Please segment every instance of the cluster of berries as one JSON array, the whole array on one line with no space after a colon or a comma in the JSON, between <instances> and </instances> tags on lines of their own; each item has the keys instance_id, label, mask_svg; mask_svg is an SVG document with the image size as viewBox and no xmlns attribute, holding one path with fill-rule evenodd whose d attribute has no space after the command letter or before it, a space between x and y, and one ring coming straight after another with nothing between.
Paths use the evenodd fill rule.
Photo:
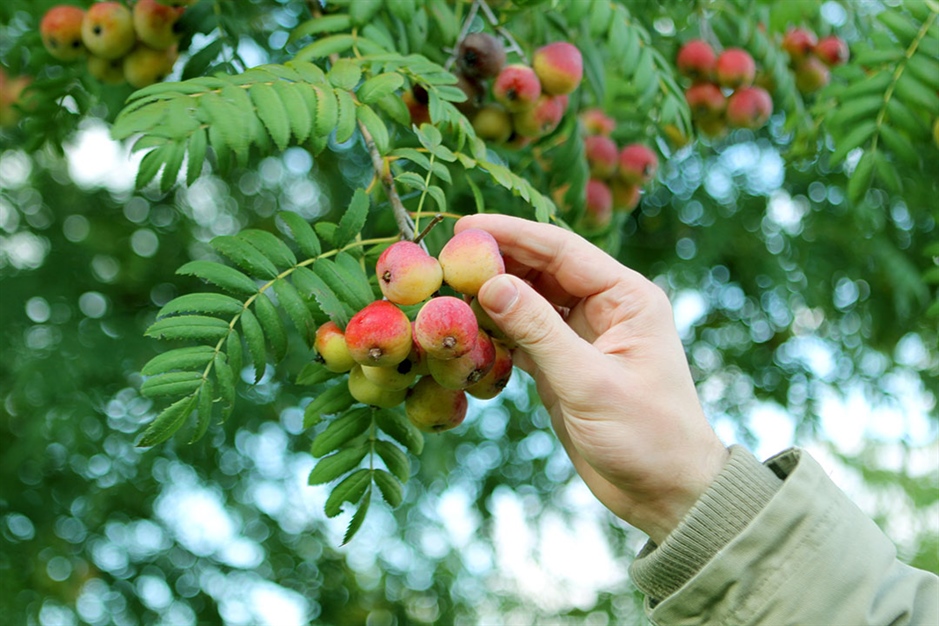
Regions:
<instances>
[{"instance_id":1,"label":"cluster of berries","mask_svg":"<svg viewBox=\"0 0 939 626\"><path fill-rule=\"evenodd\" d=\"M348 384L351 395L362 404L388 408L404 403L407 417L419 429L430 432L440 432L457 426L464 420L467 409L467 393L481 399L492 399L507 385L513 366L510 345L475 299L469 305L463 298L437 294L444 283L460 294L474 297L487 279L504 272L504 262L495 239L484 230L468 229L451 238L435 259L416 243L401 240L387 248L378 259L376 269L379 286L386 299L373 302L356 313L343 330L332 321L317 329L314 346L320 361L332 372L349 372ZM399 306L422 304L413 322Z\"/></svg>"},{"instance_id":2,"label":"cluster of berries","mask_svg":"<svg viewBox=\"0 0 939 626\"><path fill-rule=\"evenodd\" d=\"M651 181L658 169L658 159L654 151L642 144L632 143L620 149L611 137L617 123L600 109L588 109L581 114L581 121L585 130L584 147L586 159L590 170L590 177L586 186L585 212L581 226L589 230L603 229L611 222L613 212L630 212L638 205L642 187Z\"/></svg>"},{"instance_id":3,"label":"cluster of berries","mask_svg":"<svg viewBox=\"0 0 939 626\"><path fill-rule=\"evenodd\" d=\"M830 67L845 63L849 56L849 50L845 42L839 37L831 35L818 40L815 33L810 30L802 28L794 28L787 31L780 45L789 55L790 67L795 74L796 86L802 94L812 94L830 83Z\"/></svg>"},{"instance_id":4,"label":"cluster of berries","mask_svg":"<svg viewBox=\"0 0 939 626\"><path fill-rule=\"evenodd\" d=\"M40 33L44 46L51 56L62 62L73 62L86 59L88 73L103 84L119 84L128 83L137 89L161 81L171 72L178 55L177 45L180 35L178 31L179 20L186 6L193 4L195 0L136 0L131 11L121 2L97 2L86 11L79 7L70 5L56 5L45 13L40 24Z\"/></svg>"},{"instance_id":5,"label":"cluster of berries","mask_svg":"<svg viewBox=\"0 0 939 626\"><path fill-rule=\"evenodd\" d=\"M773 111L772 98L766 90L753 84L756 77L756 64L749 53L739 48L729 48L717 55L711 45L701 39L687 41L678 52L676 63L679 72L693 83L685 92L695 125L701 134L711 137L719 137L729 128L758 129L767 123Z\"/></svg>"}]
</instances>

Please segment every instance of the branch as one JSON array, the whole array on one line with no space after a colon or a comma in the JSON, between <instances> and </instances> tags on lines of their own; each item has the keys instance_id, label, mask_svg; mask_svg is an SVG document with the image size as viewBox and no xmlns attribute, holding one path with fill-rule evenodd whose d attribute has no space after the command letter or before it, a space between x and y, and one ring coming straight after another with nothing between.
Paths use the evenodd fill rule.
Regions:
<instances>
[{"instance_id":1,"label":"branch","mask_svg":"<svg viewBox=\"0 0 939 626\"><path fill-rule=\"evenodd\" d=\"M404 206L396 189L390 167L386 164L375 143L373 138L365 126L359 121L359 128L372 161L373 168L377 177L381 181L392 208L396 223L404 238L408 240L414 240L415 231L412 219Z\"/></svg>"}]
</instances>

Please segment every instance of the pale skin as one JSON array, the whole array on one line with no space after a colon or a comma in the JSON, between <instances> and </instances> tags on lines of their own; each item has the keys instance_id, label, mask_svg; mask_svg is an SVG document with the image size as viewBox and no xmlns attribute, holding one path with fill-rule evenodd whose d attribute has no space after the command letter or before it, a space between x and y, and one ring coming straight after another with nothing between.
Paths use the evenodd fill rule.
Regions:
<instances>
[{"instance_id":1,"label":"pale skin","mask_svg":"<svg viewBox=\"0 0 939 626\"><path fill-rule=\"evenodd\" d=\"M456 223L456 233L471 227L486 230L495 237L505 258L507 274L490 279L480 290L478 300L498 326L519 345L514 361L534 378L540 397L551 416L554 429L581 477L599 500L616 515L646 533L660 545L722 469L729 455L704 416L665 293L651 281L623 265L579 236L558 227L500 215L466 216Z\"/></svg>"}]
</instances>

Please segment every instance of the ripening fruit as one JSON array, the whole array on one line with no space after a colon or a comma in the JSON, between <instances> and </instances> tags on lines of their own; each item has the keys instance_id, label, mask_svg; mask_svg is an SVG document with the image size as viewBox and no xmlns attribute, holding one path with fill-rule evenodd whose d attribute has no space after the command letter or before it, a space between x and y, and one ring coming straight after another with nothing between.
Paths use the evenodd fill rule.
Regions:
<instances>
[{"instance_id":1,"label":"ripening fruit","mask_svg":"<svg viewBox=\"0 0 939 626\"><path fill-rule=\"evenodd\" d=\"M619 212L628 213L635 209L639 203L641 195L641 190L639 186L627 183L614 179L610 184L610 189L612 194L613 206L613 212Z\"/></svg>"},{"instance_id":2,"label":"ripening fruit","mask_svg":"<svg viewBox=\"0 0 939 626\"><path fill-rule=\"evenodd\" d=\"M601 135L595 135L584 138L584 148L587 162L590 169L591 176L602 179L610 178L617 170L619 150L615 142L607 136Z\"/></svg>"},{"instance_id":3,"label":"ripening fruit","mask_svg":"<svg viewBox=\"0 0 939 626\"><path fill-rule=\"evenodd\" d=\"M721 116L725 110L726 104L726 98L720 88L716 85L712 83L699 83L692 86L686 90L685 96L692 114L695 119L709 119Z\"/></svg>"},{"instance_id":4,"label":"ripening fruit","mask_svg":"<svg viewBox=\"0 0 939 626\"><path fill-rule=\"evenodd\" d=\"M453 102L454 105L464 116L471 117L479 110L483 103L486 91L484 87L477 79L460 75L457 82L456 87L463 91L466 96L466 100L461 102Z\"/></svg>"},{"instance_id":5,"label":"ripening fruit","mask_svg":"<svg viewBox=\"0 0 939 626\"><path fill-rule=\"evenodd\" d=\"M717 57L711 45L701 39L695 39L689 41L680 48L676 60L677 69L683 75L696 82L709 80L713 74Z\"/></svg>"},{"instance_id":6,"label":"ripening fruit","mask_svg":"<svg viewBox=\"0 0 939 626\"><path fill-rule=\"evenodd\" d=\"M318 354L318 358L328 370L338 373L348 372L356 363L348 348L344 334L336 323L329 321L320 326L315 333L314 348Z\"/></svg>"},{"instance_id":7,"label":"ripening fruit","mask_svg":"<svg viewBox=\"0 0 939 626\"><path fill-rule=\"evenodd\" d=\"M131 11L119 2L99 2L92 5L87 11L82 23L82 39L85 45L91 53L105 59L116 59L122 57L134 47L136 39Z\"/></svg>"},{"instance_id":8,"label":"ripening fruit","mask_svg":"<svg viewBox=\"0 0 939 626\"><path fill-rule=\"evenodd\" d=\"M428 366L431 376L442 386L449 389L463 389L480 381L489 371L492 367L495 359L495 350L492 340L484 330L480 329L477 334L477 339L472 349L467 353L457 358L445 360L428 358Z\"/></svg>"},{"instance_id":9,"label":"ripening fruit","mask_svg":"<svg viewBox=\"0 0 939 626\"><path fill-rule=\"evenodd\" d=\"M556 129L562 119L566 106L560 96L541 95L532 108L514 114L512 118L514 131L519 135L526 137L536 138L544 136Z\"/></svg>"},{"instance_id":10,"label":"ripening fruit","mask_svg":"<svg viewBox=\"0 0 939 626\"><path fill-rule=\"evenodd\" d=\"M492 369L476 383L466 389L467 393L479 399L490 399L496 397L507 385L513 371L513 362L511 352L501 341L493 341L495 356Z\"/></svg>"},{"instance_id":11,"label":"ripening fruit","mask_svg":"<svg viewBox=\"0 0 939 626\"><path fill-rule=\"evenodd\" d=\"M654 177L658 166L658 158L652 150L641 144L631 144L624 147L619 154L619 177L625 182L640 185L647 183Z\"/></svg>"},{"instance_id":12,"label":"ripening fruit","mask_svg":"<svg viewBox=\"0 0 939 626\"><path fill-rule=\"evenodd\" d=\"M722 86L734 89L752 84L756 74L756 65L750 54L743 49L735 48L729 48L720 54L715 63L715 77L718 83Z\"/></svg>"},{"instance_id":13,"label":"ripening fruit","mask_svg":"<svg viewBox=\"0 0 939 626\"><path fill-rule=\"evenodd\" d=\"M412 333L411 324L404 312L390 302L383 300L372 302L355 314L346 326L345 337L348 348L354 360L360 364L381 367L390 367L396 365L408 357L412 347Z\"/></svg>"},{"instance_id":14,"label":"ripening fruit","mask_svg":"<svg viewBox=\"0 0 939 626\"><path fill-rule=\"evenodd\" d=\"M21 76L14 78L8 77L1 66L0 68L0 128L6 128L14 126L19 120L21 113L17 106L23 104L23 91L31 84L32 80L29 76Z\"/></svg>"},{"instance_id":15,"label":"ripening fruit","mask_svg":"<svg viewBox=\"0 0 939 626\"><path fill-rule=\"evenodd\" d=\"M608 185L601 181L594 179L589 179L586 186L586 197L585 210L582 221L582 226L590 230L594 230L606 227L612 219L613 203L612 193Z\"/></svg>"},{"instance_id":16,"label":"ripening fruit","mask_svg":"<svg viewBox=\"0 0 939 626\"><path fill-rule=\"evenodd\" d=\"M442 388L431 376L424 376L407 393L405 401L405 411L410 422L419 429L426 432L440 432L451 429L462 423L466 415L468 404L465 392L461 390L454 390Z\"/></svg>"},{"instance_id":17,"label":"ripening fruit","mask_svg":"<svg viewBox=\"0 0 939 626\"><path fill-rule=\"evenodd\" d=\"M583 62L581 52L573 45L566 42L555 42L544 46L535 51L532 61L533 69L541 83L542 89L545 93L555 95L568 94L574 91L580 84L583 73Z\"/></svg>"},{"instance_id":18,"label":"ripening fruit","mask_svg":"<svg viewBox=\"0 0 939 626\"><path fill-rule=\"evenodd\" d=\"M600 135L609 136L615 130L616 124L615 120L607 115L601 110L596 108L583 111L580 116L582 122L588 135Z\"/></svg>"},{"instance_id":19,"label":"ripening fruit","mask_svg":"<svg viewBox=\"0 0 939 626\"><path fill-rule=\"evenodd\" d=\"M467 229L457 234L448 241L440 252L438 258L443 271L444 281L455 290L466 295L476 295L483 284L489 279L505 271L504 261L496 241L489 232L479 229Z\"/></svg>"},{"instance_id":20,"label":"ripening fruit","mask_svg":"<svg viewBox=\"0 0 939 626\"><path fill-rule=\"evenodd\" d=\"M414 91L407 91L402 94L402 98L407 108L410 115L411 123L419 127L421 125L425 123L431 123L429 108L426 102L420 102L417 98L418 86L415 86ZM426 96L426 90L422 90Z\"/></svg>"},{"instance_id":21,"label":"ripening fruit","mask_svg":"<svg viewBox=\"0 0 939 626\"><path fill-rule=\"evenodd\" d=\"M76 60L84 54L85 50L82 40L82 23L86 12L79 7L67 5L58 5L48 10L44 15L40 23L40 32L43 44L50 55L59 60L67 62Z\"/></svg>"},{"instance_id":22,"label":"ripening fruit","mask_svg":"<svg viewBox=\"0 0 939 626\"><path fill-rule=\"evenodd\" d=\"M503 44L500 39L486 33L477 32L467 35L460 44L457 55L457 64L462 74L468 77L480 79L486 79L496 76L502 69L506 60L506 54Z\"/></svg>"},{"instance_id":23,"label":"ripening fruit","mask_svg":"<svg viewBox=\"0 0 939 626\"><path fill-rule=\"evenodd\" d=\"M849 50L847 44L840 37L833 35L822 38L814 48L815 55L824 63L830 67L843 64L849 59Z\"/></svg>"},{"instance_id":24,"label":"ripening fruit","mask_svg":"<svg viewBox=\"0 0 939 626\"><path fill-rule=\"evenodd\" d=\"M773 103L769 93L759 87L749 87L738 90L731 95L727 102L726 117L728 124L733 127L753 129L759 128L766 124L773 111Z\"/></svg>"},{"instance_id":25,"label":"ripening fruit","mask_svg":"<svg viewBox=\"0 0 939 626\"><path fill-rule=\"evenodd\" d=\"M396 366L388 367L384 367L360 366L365 377L371 382L381 388L393 391L397 391L407 389L416 379L418 375L413 362L409 359L405 359Z\"/></svg>"},{"instance_id":26,"label":"ripening fruit","mask_svg":"<svg viewBox=\"0 0 939 626\"><path fill-rule=\"evenodd\" d=\"M380 256L376 265L376 274L379 286L384 296L393 303L401 305L411 305L424 301L442 287L443 273L438 261L427 253L420 245L409 241L399 241L388 247Z\"/></svg>"},{"instance_id":27,"label":"ripening fruit","mask_svg":"<svg viewBox=\"0 0 939 626\"><path fill-rule=\"evenodd\" d=\"M507 337L481 305L477 298L473 298L470 303L470 307L476 317L479 328L487 332L493 338L498 340L504 344L514 348L514 343Z\"/></svg>"},{"instance_id":28,"label":"ripening fruit","mask_svg":"<svg viewBox=\"0 0 939 626\"><path fill-rule=\"evenodd\" d=\"M509 113L499 104L488 104L480 109L473 118L472 123L477 136L482 139L499 143L503 143L509 139L513 132L512 119Z\"/></svg>"},{"instance_id":29,"label":"ripening fruit","mask_svg":"<svg viewBox=\"0 0 939 626\"><path fill-rule=\"evenodd\" d=\"M87 69L89 74L98 81L103 84L114 85L122 84L126 82L123 69L123 59L114 59L110 60L101 58L94 55L88 55L87 60Z\"/></svg>"},{"instance_id":30,"label":"ripening fruit","mask_svg":"<svg viewBox=\"0 0 939 626\"><path fill-rule=\"evenodd\" d=\"M418 313L414 323L414 337L425 353L426 357L444 360L456 358L469 352L475 343L478 335L478 322L469 305L459 298L447 296L433 298L423 305Z\"/></svg>"},{"instance_id":31,"label":"ripening fruit","mask_svg":"<svg viewBox=\"0 0 939 626\"><path fill-rule=\"evenodd\" d=\"M795 28L789 30L782 39L781 46L789 55L793 63L797 63L810 54L817 43L816 35L812 31L802 28Z\"/></svg>"},{"instance_id":32,"label":"ripening fruit","mask_svg":"<svg viewBox=\"0 0 939 626\"><path fill-rule=\"evenodd\" d=\"M407 389L392 390L381 387L369 380L362 371L362 366L357 365L350 372L348 380L348 389L355 400L361 403L382 408L392 408L404 402L407 394Z\"/></svg>"},{"instance_id":33,"label":"ripening fruit","mask_svg":"<svg viewBox=\"0 0 939 626\"><path fill-rule=\"evenodd\" d=\"M173 66L179 54L175 45L165 50L156 50L140 43L128 54L123 58L123 67L124 77L130 85L138 89L161 81L172 72Z\"/></svg>"},{"instance_id":34,"label":"ripening fruit","mask_svg":"<svg viewBox=\"0 0 939 626\"><path fill-rule=\"evenodd\" d=\"M540 81L532 68L522 64L511 64L503 68L494 81L492 88L493 97L504 106L510 112L518 112L532 107L541 95L542 89Z\"/></svg>"},{"instance_id":35,"label":"ripening fruit","mask_svg":"<svg viewBox=\"0 0 939 626\"><path fill-rule=\"evenodd\" d=\"M828 84L830 80L830 69L820 60L814 56L808 56L795 69L795 80L797 89L803 94L812 94Z\"/></svg>"},{"instance_id":36,"label":"ripening fruit","mask_svg":"<svg viewBox=\"0 0 939 626\"><path fill-rule=\"evenodd\" d=\"M138 0L133 9L133 20L135 31L139 40L151 48L158 50L164 50L177 43L180 37L178 30L179 20L185 8L181 7L172 7L154 0Z\"/></svg>"}]
</instances>

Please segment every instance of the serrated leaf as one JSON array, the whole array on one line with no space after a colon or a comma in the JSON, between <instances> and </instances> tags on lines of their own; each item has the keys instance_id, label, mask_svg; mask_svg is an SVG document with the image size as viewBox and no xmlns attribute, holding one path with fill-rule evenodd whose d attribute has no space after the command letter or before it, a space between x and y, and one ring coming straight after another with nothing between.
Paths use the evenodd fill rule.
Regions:
<instances>
[{"instance_id":1,"label":"serrated leaf","mask_svg":"<svg viewBox=\"0 0 939 626\"><path fill-rule=\"evenodd\" d=\"M380 99L376 104L387 116L397 123L406 127L410 127L411 123L410 114L404 101L398 94L391 94Z\"/></svg>"},{"instance_id":2,"label":"serrated leaf","mask_svg":"<svg viewBox=\"0 0 939 626\"><path fill-rule=\"evenodd\" d=\"M313 123L312 112L305 99L301 95L299 91L309 89L304 85L299 85L295 83L289 83L282 80L273 84L273 88L283 105L286 112L290 130L297 142L301 144L307 140L313 130Z\"/></svg>"},{"instance_id":3,"label":"serrated leaf","mask_svg":"<svg viewBox=\"0 0 939 626\"><path fill-rule=\"evenodd\" d=\"M326 82L325 73L320 67L313 63L294 59L284 65L297 72L303 81L313 84L321 84Z\"/></svg>"},{"instance_id":4,"label":"serrated leaf","mask_svg":"<svg viewBox=\"0 0 939 626\"><path fill-rule=\"evenodd\" d=\"M332 85L338 89L350 91L355 88L361 78L362 70L358 63L355 60L347 58L339 58L327 73L327 78Z\"/></svg>"},{"instance_id":5,"label":"serrated leaf","mask_svg":"<svg viewBox=\"0 0 939 626\"><path fill-rule=\"evenodd\" d=\"M375 450L386 466L391 474L403 483L409 479L410 473L410 463L406 454L399 448L390 442L383 440L377 440L375 443Z\"/></svg>"},{"instance_id":6,"label":"serrated leaf","mask_svg":"<svg viewBox=\"0 0 939 626\"><path fill-rule=\"evenodd\" d=\"M225 235L214 237L209 244L218 252L243 269L248 271L255 275L268 279L274 279L279 273L275 265L253 246L234 236Z\"/></svg>"},{"instance_id":7,"label":"serrated leaf","mask_svg":"<svg viewBox=\"0 0 939 626\"><path fill-rule=\"evenodd\" d=\"M255 229L248 229L242 231L235 236L245 241L258 250L279 269L286 269L292 267L297 264L297 260L295 256L288 246L275 235L267 231Z\"/></svg>"},{"instance_id":8,"label":"serrated leaf","mask_svg":"<svg viewBox=\"0 0 939 626\"><path fill-rule=\"evenodd\" d=\"M177 431L194 409L197 398L193 395L181 399L164 409L146 429L136 447L150 447L165 441Z\"/></svg>"},{"instance_id":9,"label":"serrated leaf","mask_svg":"<svg viewBox=\"0 0 939 626\"><path fill-rule=\"evenodd\" d=\"M860 124L844 137L838 140L834 151L831 156L832 165L838 163L844 159L849 152L859 147L864 143L876 132L877 128L876 122L872 121L868 121Z\"/></svg>"},{"instance_id":10,"label":"serrated leaf","mask_svg":"<svg viewBox=\"0 0 939 626\"><path fill-rule=\"evenodd\" d=\"M391 154L391 156L399 157L410 161L427 172L432 167L429 159L426 155L413 148L397 148Z\"/></svg>"},{"instance_id":11,"label":"serrated leaf","mask_svg":"<svg viewBox=\"0 0 939 626\"><path fill-rule=\"evenodd\" d=\"M904 46L908 45L918 36L918 28L905 16L894 10L887 8L876 15L877 19L891 30L897 37Z\"/></svg>"},{"instance_id":12,"label":"serrated leaf","mask_svg":"<svg viewBox=\"0 0 939 626\"><path fill-rule=\"evenodd\" d=\"M349 205L339 222L337 230L333 240L334 245L338 248L340 248L351 242L364 226L367 218L370 203L368 194L361 188L357 188L354 193Z\"/></svg>"},{"instance_id":13,"label":"serrated leaf","mask_svg":"<svg viewBox=\"0 0 939 626\"><path fill-rule=\"evenodd\" d=\"M306 304L297 290L291 283L285 280L279 280L273 283L274 291L280 303L297 329L308 345L312 346L316 325Z\"/></svg>"},{"instance_id":14,"label":"serrated leaf","mask_svg":"<svg viewBox=\"0 0 939 626\"><path fill-rule=\"evenodd\" d=\"M324 314L343 329L353 314L350 307L340 300L333 290L314 272L304 267L300 267L295 271L294 282L305 293L309 293Z\"/></svg>"},{"instance_id":15,"label":"serrated leaf","mask_svg":"<svg viewBox=\"0 0 939 626\"><path fill-rule=\"evenodd\" d=\"M884 105L884 99L882 94L858 97L848 101L843 102L831 117L830 124L839 127L844 127L861 118L874 118Z\"/></svg>"},{"instance_id":16,"label":"serrated leaf","mask_svg":"<svg viewBox=\"0 0 939 626\"><path fill-rule=\"evenodd\" d=\"M419 455L423 449L424 441L423 434L411 424L407 417L397 410L381 410L374 413L376 423L380 429L415 455Z\"/></svg>"},{"instance_id":17,"label":"serrated leaf","mask_svg":"<svg viewBox=\"0 0 939 626\"><path fill-rule=\"evenodd\" d=\"M312 87L316 97L316 115L314 119L314 124L315 134L319 136L328 136L337 125L338 117L338 105L334 90L326 88Z\"/></svg>"},{"instance_id":18,"label":"serrated leaf","mask_svg":"<svg viewBox=\"0 0 939 626\"><path fill-rule=\"evenodd\" d=\"M897 156L905 162L911 165L918 166L920 159L919 153L910 141L905 136L888 125L886 123L880 127L880 136L886 146Z\"/></svg>"},{"instance_id":19,"label":"serrated leaf","mask_svg":"<svg viewBox=\"0 0 939 626\"><path fill-rule=\"evenodd\" d=\"M860 159L847 184L847 194L850 201L854 204L858 204L869 188L873 172L874 164L874 156L872 152L866 152Z\"/></svg>"},{"instance_id":20,"label":"serrated leaf","mask_svg":"<svg viewBox=\"0 0 939 626\"><path fill-rule=\"evenodd\" d=\"M213 406L214 406L214 385L210 379L206 379L204 384L198 395L197 414L197 422L192 437L189 442L190 444L194 443L203 437L207 430L211 422Z\"/></svg>"},{"instance_id":21,"label":"serrated leaf","mask_svg":"<svg viewBox=\"0 0 939 626\"><path fill-rule=\"evenodd\" d=\"M356 93L357 98L365 104L373 104L402 87L404 83L404 78L399 73L393 72L386 72L372 77L363 82Z\"/></svg>"},{"instance_id":22,"label":"serrated leaf","mask_svg":"<svg viewBox=\"0 0 939 626\"><path fill-rule=\"evenodd\" d=\"M321 246L318 238L309 223L298 214L289 212L282 212L277 215L287 226L294 241L302 253L310 258L315 258L321 254Z\"/></svg>"},{"instance_id":23,"label":"serrated leaf","mask_svg":"<svg viewBox=\"0 0 939 626\"><path fill-rule=\"evenodd\" d=\"M221 402L222 420L226 419L231 413L233 409L235 401L235 387L236 383L234 374L231 367L222 353L216 355L214 362L214 369L218 386L217 392Z\"/></svg>"},{"instance_id":24,"label":"serrated leaf","mask_svg":"<svg viewBox=\"0 0 939 626\"><path fill-rule=\"evenodd\" d=\"M337 413L345 410L351 406L355 401L348 389L348 385L343 382L341 382L321 392L305 409L304 414L304 429L309 428L320 420L322 416Z\"/></svg>"},{"instance_id":25,"label":"serrated leaf","mask_svg":"<svg viewBox=\"0 0 939 626\"><path fill-rule=\"evenodd\" d=\"M306 46L295 54L295 61L311 61L316 59L325 58L333 54L337 54L342 53L350 49L355 44L355 39L352 35L346 34L339 34L322 38L313 43Z\"/></svg>"},{"instance_id":26,"label":"serrated leaf","mask_svg":"<svg viewBox=\"0 0 939 626\"><path fill-rule=\"evenodd\" d=\"M918 80L927 85L934 90L939 90L939 61L936 57L932 56L927 53L917 53L907 59L907 65L906 69L912 73Z\"/></svg>"},{"instance_id":27,"label":"serrated leaf","mask_svg":"<svg viewBox=\"0 0 939 626\"><path fill-rule=\"evenodd\" d=\"M416 132L419 141L427 150L432 152L434 148L440 145L442 141L442 136L439 129L437 129L434 125L425 123L420 125Z\"/></svg>"},{"instance_id":28,"label":"serrated leaf","mask_svg":"<svg viewBox=\"0 0 939 626\"><path fill-rule=\"evenodd\" d=\"M349 475L333 488L324 505L324 513L330 518L335 517L341 513L341 508L343 503L347 502L354 504L363 497L371 483L369 470L365 469L360 469Z\"/></svg>"},{"instance_id":29,"label":"serrated leaf","mask_svg":"<svg viewBox=\"0 0 939 626\"><path fill-rule=\"evenodd\" d=\"M921 120L899 99L895 97L889 99L886 104L889 119L899 128L903 129L909 134L913 136L917 136L921 134L925 134L928 130Z\"/></svg>"},{"instance_id":30,"label":"serrated leaf","mask_svg":"<svg viewBox=\"0 0 939 626\"><path fill-rule=\"evenodd\" d=\"M183 162L186 152L184 145L180 142L167 143L164 149L164 155L165 161L160 181L160 191L165 194L176 184Z\"/></svg>"},{"instance_id":31,"label":"serrated leaf","mask_svg":"<svg viewBox=\"0 0 939 626\"><path fill-rule=\"evenodd\" d=\"M362 445L343 449L319 460L309 475L308 481L309 485L325 484L356 468L368 452L368 445Z\"/></svg>"},{"instance_id":32,"label":"serrated leaf","mask_svg":"<svg viewBox=\"0 0 939 626\"><path fill-rule=\"evenodd\" d=\"M350 309L354 311L360 310L375 300L370 287L366 293L359 288L347 289L347 281L349 272L339 267L333 262L327 259L322 259L312 266L314 273L323 280L332 293L349 305ZM361 274L361 269L353 259L355 265ZM353 275L352 280L359 281Z\"/></svg>"},{"instance_id":33,"label":"serrated leaf","mask_svg":"<svg viewBox=\"0 0 939 626\"><path fill-rule=\"evenodd\" d=\"M356 119L364 126L371 136L379 153L383 155L387 153L389 148L389 136L388 131L384 123L378 115L367 105L362 105L356 108Z\"/></svg>"},{"instance_id":34,"label":"serrated leaf","mask_svg":"<svg viewBox=\"0 0 939 626\"><path fill-rule=\"evenodd\" d=\"M896 95L903 99L907 105L915 104L928 111L931 116L939 115L939 95L932 89L922 83L910 72L903 72L895 83L895 89Z\"/></svg>"},{"instance_id":35,"label":"serrated leaf","mask_svg":"<svg viewBox=\"0 0 939 626\"><path fill-rule=\"evenodd\" d=\"M250 295L257 293L258 288L252 279L235 269L215 262L198 260L186 263L177 270L177 274L195 276L226 290L237 294Z\"/></svg>"},{"instance_id":36,"label":"serrated leaf","mask_svg":"<svg viewBox=\"0 0 939 626\"><path fill-rule=\"evenodd\" d=\"M153 357L141 370L141 374L145 376L151 376L174 370L183 370L204 369L210 360L214 357L215 349L209 346L193 346L170 350Z\"/></svg>"},{"instance_id":37,"label":"serrated leaf","mask_svg":"<svg viewBox=\"0 0 939 626\"><path fill-rule=\"evenodd\" d=\"M373 472L372 478L387 503L393 508L399 506L403 498L403 489L402 485L395 476L383 470L375 469Z\"/></svg>"},{"instance_id":38,"label":"serrated leaf","mask_svg":"<svg viewBox=\"0 0 939 626\"><path fill-rule=\"evenodd\" d=\"M232 329L226 340L225 351L227 355L228 362L233 372L237 373L241 371L243 362L243 350L240 336L236 330Z\"/></svg>"},{"instance_id":39,"label":"serrated leaf","mask_svg":"<svg viewBox=\"0 0 939 626\"><path fill-rule=\"evenodd\" d=\"M369 23L383 3L383 0L355 0L349 4L349 14L353 25L361 27Z\"/></svg>"},{"instance_id":40,"label":"serrated leaf","mask_svg":"<svg viewBox=\"0 0 939 626\"><path fill-rule=\"evenodd\" d=\"M317 435L312 444L311 453L314 457L321 457L342 447L349 441L365 432L371 424L371 410L366 408L352 410L332 420L324 431Z\"/></svg>"},{"instance_id":41,"label":"serrated leaf","mask_svg":"<svg viewBox=\"0 0 939 626\"><path fill-rule=\"evenodd\" d=\"M237 315L243 310L243 302L224 294L212 293L194 293L183 295L173 299L161 308L156 317L160 318L179 313L193 312L232 316Z\"/></svg>"},{"instance_id":42,"label":"serrated leaf","mask_svg":"<svg viewBox=\"0 0 939 626\"><path fill-rule=\"evenodd\" d=\"M203 380L201 372L179 371L173 371L160 374L151 377L144 381L140 389L141 394L147 397L174 396L181 396L190 394L198 389Z\"/></svg>"},{"instance_id":43,"label":"serrated leaf","mask_svg":"<svg viewBox=\"0 0 939 626\"><path fill-rule=\"evenodd\" d=\"M324 221L315 222L314 229L316 234L330 246L334 248L334 237L337 227L336 223Z\"/></svg>"},{"instance_id":44,"label":"serrated leaf","mask_svg":"<svg viewBox=\"0 0 939 626\"><path fill-rule=\"evenodd\" d=\"M164 154L165 146L161 146L147 153L143 158L140 163L137 174L135 184L138 189L145 187L159 172L164 163Z\"/></svg>"},{"instance_id":45,"label":"serrated leaf","mask_svg":"<svg viewBox=\"0 0 939 626\"><path fill-rule=\"evenodd\" d=\"M337 119L335 133L336 142L343 143L349 140L354 134L357 127L356 122L356 105L349 91L337 90L335 94L337 102Z\"/></svg>"},{"instance_id":46,"label":"serrated leaf","mask_svg":"<svg viewBox=\"0 0 939 626\"><path fill-rule=\"evenodd\" d=\"M255 315L248 309L244 309L240 321L242 330L248 350L251 355L255 373L255 383L261 380L266 368L266 355L263 331Z\"/></svg>"},{"instance_id":47,"label":"serrated leaf","mask_svg":"<svg viewBox=\"0 0 939 626\"><path fill-rule=\"evenodd\" d=\"M349 30L352 24L350 16L344 13L337 13L329 15L322 15L302 23L292 31L288 39L288 43L292 43L306 36L318 34L326 32L336 32Z\"/></svg>"},{"instance_id":48,"label":"serrated leaf","mask_svg":"<svg viewBox=\"0 0 939 626\"><path fill-rule=\"evenodd\" d=\"M144 335L158 339L180 339L217 341L223 338L229 331L229 324L222 320L211 317L196 315L182 315L163 319L155 321L147 330Z\"/></svg>"},{"instance_id":49,"label":"serrated leaf","mask_svg":"<svg viewBox=\"0 0 939 626\"><path fill-rule=\"evenodd\" d=\"M329 370L320 363L314 361L306 364L299 372L296 379L295 384L310 386L318 384L339 376L340 374Z\"/></svg>"},{"instance_id":50,"label":"serrated leaf","mask_svg":"<svg viewBox=\"0 0 939 626\"><path fill-rule=\"evenodd\" d=\"M186 181L190 186L201 174L205 159L207 147L207 134L204 129L199 128L190 135L187 145L187 158Z\"/></svg>"},{"instance_id":51,"label":"serrated leaf","mask_svg":"<svg viewBox=\"0 0 939 626\"><path fill-rule=\"evenodd\" d=\"M285 356L287 348L287 339L286 330L275 306L266 295L259 295L254 304L254 310L257 318L272 349L274 360L279 362Z\"/></svg>"},{"instance_id":52,"label":"serrated leaf","mask_svg":"<svg viewBox=\"0 0 939 626\"><path fill-rule=\"evenodd\" d=\"M371 489L365 495L355 513L351 519L345 533L342 541L342 545L348 544L361 527L363 523L370 505L371 495Z\"/></svg>"},{"instance_id":53,"label":"serrated leaf","mask_svg":"<svg viewBox=\"0 0 939 626\"><path fill-rule=\"evenodd\" d=\"M437 206L437 211L443 212L447 212L447 205L446 196L442 188L436 185L431 185L427 190L429 195L433 198Z\"/></svg>"},{"instance_id":54,"label":"serrated leaf","mask_svg":"<svg viewBox=\"0 0 939 626\"><path fill-rule=\"evenodd\" d=\"M894 166L886 159L882 151L878 151L874 153L875 159L875 169L878 177L892 193L897 194L902 193L902 183L898 172Z\"/></svg>"},{"instance_id":55,"label":"serrated leaf","mask_svg":"<svg viewBox=\"0 0 939 626\"><path fill-rule=\"evenodd\" d=\"M352 306L354 310L358 310L369 304L376 298L370 283L368 276L357 259L347 252L340 252L336 257L334 263L337 270L346 287L344 292L347 296L347 300Z\"/></svg>"}]
</instances>

